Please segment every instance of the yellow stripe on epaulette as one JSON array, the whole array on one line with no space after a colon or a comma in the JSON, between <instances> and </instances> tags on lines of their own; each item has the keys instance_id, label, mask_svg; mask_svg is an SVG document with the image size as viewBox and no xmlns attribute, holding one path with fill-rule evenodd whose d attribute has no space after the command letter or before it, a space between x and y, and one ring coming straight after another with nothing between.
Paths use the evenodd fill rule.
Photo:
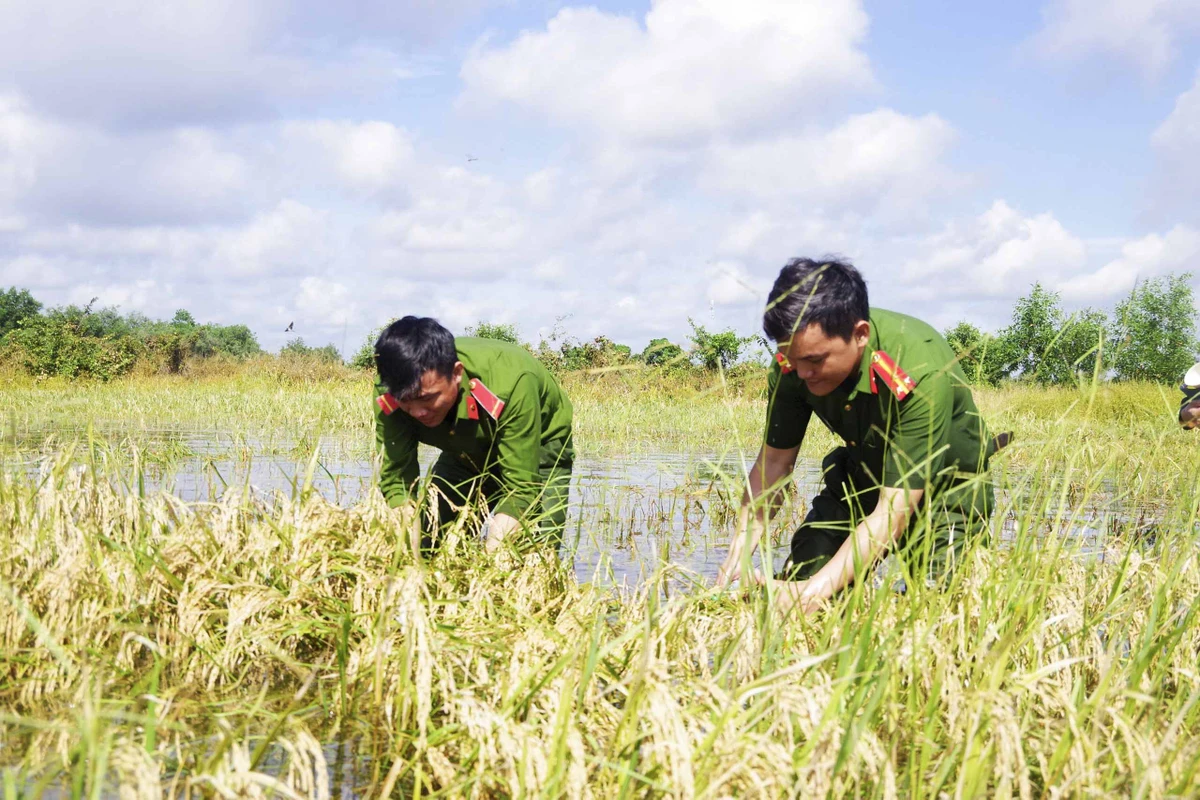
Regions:
<instances>
[{"instance_id":1,"label":"yellow stripe on epaulette","mask_svg":"<svg viewBox=\"0 0 1200 800\"><path fill-rule=\"evenodd\" d=\"M497 422L505 406L505 402L501 400L485 386L480 379L470 379L471 398L487 413Z\"/></svg>"},{"instance_id":2,"label":"yellow stripe on epaulette","mask_svg":"<svg viewBox=\"0 0 1200 800\"><path fill-rule=\"evenodd\" d=\"M887 353L881 350L876 350L871 357L870 379L872 393L879 394L875 381L876 375L882 378L898 400L903 401L915 389L916 383Z\"/></svg>"}]
</instances>

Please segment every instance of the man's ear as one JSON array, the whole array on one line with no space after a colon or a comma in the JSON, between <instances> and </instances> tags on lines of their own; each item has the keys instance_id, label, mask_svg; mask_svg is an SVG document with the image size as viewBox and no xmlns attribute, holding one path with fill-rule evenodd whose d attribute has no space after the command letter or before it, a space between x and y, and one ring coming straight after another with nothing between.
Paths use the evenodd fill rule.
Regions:
<instances>
[{"instance_id":1,"label":"man's ear","mask_svg":"<svg viewBox=\"0 0 1200 800\"><path fill-rule=\"evenodd\" d=\"M856 323L853 330L852 337L857 345L864 346L869 341L870 331L870 322L867 320L861 320Z\"/></svg>"},{"instance_id":2,"label":"man's ear","mask_svg":"<svg viewBox=\"0 0 1200 800\"><path fill-rule=\"evenodd\" d=\"M460 384L464 373L464 366L461 361L456 361L452 371L451 379L455 384Z\"/></svg>"}]
</instances>

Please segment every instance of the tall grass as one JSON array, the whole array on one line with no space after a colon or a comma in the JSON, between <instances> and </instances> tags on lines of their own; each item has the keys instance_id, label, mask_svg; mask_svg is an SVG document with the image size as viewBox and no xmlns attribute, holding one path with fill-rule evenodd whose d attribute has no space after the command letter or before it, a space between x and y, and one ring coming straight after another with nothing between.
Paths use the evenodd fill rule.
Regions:
<instances>
[{"instance_id":1,"label":"tall grass","mask_svg":"<svg viewBox=\"0 0 1200 800\"><path fill-rule=\"evenodd\" d=\"M861 582L820 617L781 620L761 590L714 595L698 580L689 594L668 589L689 578L669 563L634 593L582 582L554 562L533 554L522 564L491 558L458 533L429 564L410 553L411 533L374 493L352 509L332 506L311 489L312 468L292 493L265 501L234 489L214 504L186 504L168 495L144 493L138 470L67 447L34 474L8 472L0 481L0 604L0 786L8 798L58 790L80 796L330 796L346 788L368 796L865 796L876 797L1193 796L1200 791L1200 631L1194 599L1200 586L1195 530L1200 501L1192 442L1148 420L1107 413L1095 422L1029 411L1038 427L1023 448L1021 469L1005 468L1001 509L1010 536L1002 546L974 549L944 592L913 584L905 595L893 593L891 580ZM1137 520L1105 516L1104 536L1086 554L1077 530L1115 490L1132 502L1155 500L1158 527L1151 538ZM1152 437L1106 455L1085 440L1091 424L1104 436L1127 430ZM1063 410L1062 400L1031 395L1012 402ZM348 774L337 769L339 753L353 752ZM1131 459L1154 477L1123 473Z\"/></svg>"}]
</instances>

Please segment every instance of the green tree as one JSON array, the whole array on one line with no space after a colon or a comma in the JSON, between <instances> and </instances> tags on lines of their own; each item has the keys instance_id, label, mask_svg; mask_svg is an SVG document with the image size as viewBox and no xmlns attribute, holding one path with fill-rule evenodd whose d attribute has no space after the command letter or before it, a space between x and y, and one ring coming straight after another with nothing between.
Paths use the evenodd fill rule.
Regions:
<instances>
[{"instance_id":1,"label":"green tree","mask_svg":"<svg viewBox=\"0 0 1200 800\"><path fill-rule=\"evenodd\" d=\"M196 326L196 322L192 314L183 308L176 311L170 323L173 326L188 328L192 328Z\"/></svg>"},{"instance_id":2,"label":"green tree","mask_svg":"<svg viewBox=\"0 0 1200 800\"><path fill-rule=\"evenodd\" d=\"M484 321L480 321L476 325L467 327L463 333L467 336L497 340L514 344L522 345L516 326L510 323L491 323Z\"/></svg>"},{"instance_id":3,"label":"green tree","mask_svg":"<svg viewBox=\"0 0 1200 800\"><path fill-rule=\"evenodd\" d=\"M708 331L689 317L688 321L693 330L689 338L693 344L692 357L707 370L728 369L736 363L745 346L755 341L754 337L741 337L732 329L713 333Z\"/></svg>"},{"instance_id":4,"label":"green tree","mask_svg":"<svg viewBox=\"0 0 1200 800\"><path fill-rule=\"evenodd\" d=\"M332 363L341 362L341 354L332 343L322 347L309 347L302 338L297 337L288 341L281 347L280 356L290 358L313 358L320 361Z\"/></svg>"},{"instance_id":5,"label":"green tree","mask_svg":"<svg viewBox=\"0 0 1200 800\"><path fill-rule=\"evenodd\" d=\"M958 358L959 362L967 378L971 383L979 385L997 385L1009 375L1010 364L1014 361L1011 343L1005 335L995 335L982 331L969 322L963 321L943 334Z\"/></svg>"},{"instance_id":6,"label":"green tree","mask_svg":"<svg viewBox=\"0 0 1200 800\"><path fill-rule=\"evenodd\" d=\"M1196 313L1190 281L1191 272L1143 281L1133 289L1129 297L1115 308L1112 341L1112 363L1117 379L1176 382L1194 361L1198 346L1195 331Z\"/></svg>"},{"instance_id":7,"label":"green tree","mask_svg":"<svg viewBox=\"0 0 1200 800\"><path fill-rule=\"evenodd\" d=\"M1034 284L1029 295L1019 298L1014 305L1011 324L1003 333L1011 347L1011 362L1008 366L1010 373L1019 373L1022 377L1042 383L1053 382L1053 370L1047 360L1047 356L1064 320L1058 293L1045 289L1039 282Z\"/></svg>"},{"instance_id":8,"label":"green tree","mask_svg":"<svg viewBox=\"0 0 1200 800\"><path fill-rule=\"evenodd\" d=\"M39 314L43 306L26 290L12 287L6 291L0 292L0 338L19 327L24 321Z\"/></svg>"},{"instance_id":9,"label":"green tree","mask_svg":"<svg viewBox=\"0 0 1200 800\"><path fill-rule=\"evenodd\" d=\"M671 342L666 338L653 338L640 355L640 359L649 365L660 366L672 365L680 363L684 360L684 352L680 346Z\"/></svg>"}]
</instances>

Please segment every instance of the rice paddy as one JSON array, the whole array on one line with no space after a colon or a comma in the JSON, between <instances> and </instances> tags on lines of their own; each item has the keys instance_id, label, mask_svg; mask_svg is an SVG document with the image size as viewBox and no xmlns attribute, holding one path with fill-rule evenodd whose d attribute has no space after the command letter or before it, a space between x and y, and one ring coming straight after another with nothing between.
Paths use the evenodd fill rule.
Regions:
<instances>
[{"instance_id":1,"label":"rice paddy","mask_svg":"<svg viewBox=\"0 0 1200 800\"><path fill-rule=\"evenodd\" d=\"M992 430L1016 430L1017 442L993 465L999 491L995 546L975 548L944 592L911 581L902 595L887 565L818 616L782 619L765 588L717 593L708 588L728 541L743 465L754 453L764 408L757 383L679 386L639 374L569 377L580 456L565 558L490 556L460 528L430 562L413 554L411 531L375 492L368 384L361 376L333 374L320 381L264 374L194 380L140 379L104 386L12 385L0 391L0 637L0 793L7 798L55 794L95 797L769 797L1194 796L1200 792L1200 625L1197 619L1200 440L1173 425L1173 391L1139 385L1061 390L1006 388L977 395ZM806 443L792 519L802 515L831 436L817 432ZM776 547L791 533L781 522Z\"/></svg>"}]
</instances>

